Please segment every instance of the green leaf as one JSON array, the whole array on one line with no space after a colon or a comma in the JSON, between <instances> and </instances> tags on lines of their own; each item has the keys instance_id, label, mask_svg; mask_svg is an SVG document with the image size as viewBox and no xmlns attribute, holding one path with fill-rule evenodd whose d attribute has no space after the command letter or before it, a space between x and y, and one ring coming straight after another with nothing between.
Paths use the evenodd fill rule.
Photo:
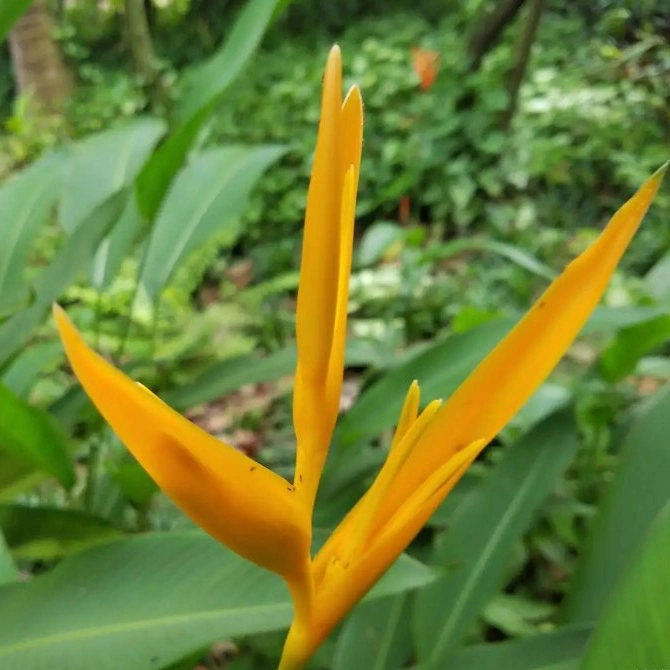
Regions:
<instances>
[{"instance_id":1,"label":"green leaf","mask_svg":"<svg viewBox=\"0 0 670 670\"><path fill-rule=\"evenodd\" d=\"M0 526L15 558L34 560L52 560L103 543L118 539L123 536L123 532L103 519L79 511L45 507L34 507L16 504L0 505Z\"/></svg>"},{"instance_id":2,"label":"green leaf","mask_svg":"<svg viewBox=\"0 0 670 670\"><path fill-rule=\"evenodd\" d=\"M457 240L441 244L431 245L426 251L427 258L434 260L449 258L460 255L466 252L477 251L496 254L503 257L524 269L538 276L551 281L556 278L556 273L550 268L520 248L511 244L499 242L485 238L481 239L473 238Z\"/></svg>"},{"instance_id":3,"label":"green leaf","mask_svg":"<svg viewBox=\"0 0 670 670\"><path fill-rule=\"evenodd\" d=\"M159 490L157 485L140 464L128 455L128 459L119 464L110 474L111 479L115 482L125 497L135 505L141 507L146 507L150 502L153 497Z\"/></svg>"},{"instance_id":4,"label":"green leaf","mask_svg":"<svg viewBox=\"0 0 670 670\"><path fill-rule=\"evenodd\" d=\"M33 0L7 0L0 3L0 44L6 38L13 25L28 8Z\"/></svg>"},{"instance_id":5,"label":"green leaf","mask_svg":"<svg viewBox=\"0 0 670 670\"><path fill-rule=\"evenodd\" d=\"M426 403L435 397L448 397L483 358L511 328L513 320L501 319L463 333L451 335L438 341L390 371L363 393L354 406L342 419L336 432L338 444L349 445L370 439L395 424L409 385L417 378L421 386L422 401Z\"/></svg>"},{"instance_id":6,"label":"green leaf","mask_svg":"<svg viewBox=\"0 0 670 670\"><path fill-rule=\"evenodd\" d=\"M35 238L47 221L60 188L64 162L63 154L51 154L7 181L0 189L0 211L3 217L3 225L0 225L0 313L5 313L18 307L20 302L26 302L28 298L24 277L27 262Z\"/></svg>"},{"instance_id":7,"label":"green leaf","mask_svg":"<svg viewBox=\"0 0 670 670\"><path fill-rule=\"evenodd\" d=\"M638 362L643 356L664 344L670 339L670 315L661 315L651 320L622 329L615 337L602 354L600 360L600 370L606 380L611 383L619 381L634 372Z\"/></svg>"},{"instance_id":8,"label":"green leaf","mask_svg":"<svg viewBox=\"0 0 670 670\"><path fill-rule=\"evenodd\" d=\"M458 650L450 659L449 670L576 670L592 629L588 626L560 628L552 632L522 639L497 643L482 644Z\"/></svg>"},{"instance_id":9,"label":"green leaf","mask_svg":"<svg viewBox=\"0 0 670 670\"><path fill-rule=\"evenodd\" d=\"M54 257L50 265L39 274L31 288L34 295L33 304L28 308L16 314L0 326L0 367L17 352L22 350L30 340L35 329L40 325L51 305L74 280L83 271L88 267L95 250L102 238L118 217L125 194L117 194L106 201L92 212L76 231L71 234Z\"/></svg>"},{"instance_id":10,"label":"green leaf","mask_svg":"<svg viewBox=\"0 0 670 670\"><path fill-rule=\"evenodd\" d=\"M337 642L332 666L332 670L396 670L403 667L412 654L412 643L409 622L409 597L404 594L363 604L345 621Z\"/></svg>"},{"instance_id":11,"label":"green leaf","mask_svg":"<svg viewBox=\"0 0 670 670\"><path fill-rule=\"evenodd\" d=\"M214 400L241 388L243 385L275 380L293 373L298 358L294 345L260 358L249 356L240 356L221 361L206 370L190 382L163 395L165 402L178 409L185 409Z\"/></svg>"},{"instance_id":12,"label":"green leaf","mask_svg":"<svg viewBox=\"0 0 670 670\"><path fill-rule=\"evenodd\" d=\"M644 306L640 306L617 308L608 307L600 305L594 311L582 331L583 335L610 333L648 321L662 315L667 314L667 310L660 307Z\"/></svg>"},{"instance_id":13,"label":"green leaf","mask_svg":"<svg viewBox=\"0 0 670 670\"><path fill-rule=\"evenodd\" d=\"M652 296L661 301L666 300L670 294L670 253L666 253L648 272L644 278L647 287Z\"/></svg>"},{"instance_id":14,"label":"green leaf","mask_svg":"<svg viewBox=\"0 0 670 670\"><path fill-rule=\"evenodd\" d=\"M588 623L598 619L606 604L612 589L629 563L634 552L655 518L668 500L668 474L670 470L670 450L668 446L668 433L670 429L670 388L665 388L653 397L635 419L621 447L621 458L612 483L607 489L596 520L592 527L565 603L564 618L572 623Z\"/></svg>"},{"instance_id":15,"label":"green leaf","mask_svg":"<svg viewBox=\"0 0 670 670\"><path fill-rule=\"evenodd\" d=\"M75 230L92 211L111 196L133 183L137 174L152 150L166 129L165 121L149 117L137 119L122 126L94 134L72 145L66 170L65 188L62 195L59 208L59 219L64 229L69 232Z\"/></svg>"},{"instance_id":16,"label":"green leaf","mask_svg":"<svg viewBox=\"0 0 670 670\"><path fill-rule=\"evenodd\" d=\"M123 211L109 234L100 244L95 254L91 270L91 284L100 291L104 291L108 289L118 273L124 260L129 254L135 241L142 230L147 227L139 211L134 191L128 195Z\"/></svg>"},{"instance_id":17,"label":"green leaf","mask_svg":"<svg viewBox=\"0 0 670 670\"><path fill-rule=\"evenodd\" d=\"M17 580L19 574L8 547L2 532L0 530L0 586L14 582Z\"/></svg>"},{"instance_id":18,"label":"green leaf","mask_svg":"<svg viewBox=\"0 0 670 670\"><path fill-rule=\"evenodd\" d=\"M417 595L413 626L418 654L425 668L445 668L448 660L477 616L502 585L513 548L529 527L537 509L550 492L574 456L577 446L576 428L568 412L560 412L538 425L515 444L507 449L488 477L484 479L478 491L470 495L467 506L453 519L448 531L440 536L435 547L435 560L448 569L446 574Z\"/></svg>"},{"instance_id":19,"label":"green leaf","mask_svg":"<svg viewBox=\"0 0 670 670\"><path fill-rule=\"evenodd\" d=\"M214 106L204 107L185 124L172 133L168 137L145 163L136 180L136 193L138 208L146 220L153 221L168 190L176 175L183 165L203 125L208 118Z\"/></svg>"},{"instance_id":20,"label":"green leaf","mask_svg":"<svg viewBox=\"0 0 670 670\"><path fill-rule=\"evenodd\" d=\"M36 344L23 350L14 360L2 376L2 382L17 395L21 397L26 397L39 376L64 358L62 343L53 341Z\"/></svg>"},{"instance_id":21,"label":"green leaf","mask_svg":"<svg viewBox=\"0 0 670 670\"><path fill-rule=\"evenodd\" d=\"M287 590L279 578L247 562L198 531L148 534L100 546L65 559L51 572L26 583L0 588L0 666L4 670L87 670L142 670L164 667L217 640L238 636L285 629L291 620L291 606ZM401 558L377 586L370 597L381 597L425 585L434 576L428 568L405 556Z\"/></svg>"},{"instance_id":22,"label":"green leaf","mask_svg":"<svg viewBox=\"0 0 670 670\"><path fill-rule=\"evenodd\" d=\"M240 232L240 217L244 210L249 193L264 170L284 152L283 148L275 146L250 147L236 146L211 149L199 154L184 168L166 197L152 229L148 242L140 278L150 298L155 301L169 281L173 273L189 253L205 242L215 233L227 234L220 243L233 244Z\"/></svg>"},{"instance_id":23,"label":"green leaf","mask_svg":"<svg viewBox=\"0 0 670 670\"><path fill-rule=\"evenodd\" d=\"M239 75L254 54L262 39L282 0L250 0L237 17L230 33L221 47L206 61L185 74L181 83L179 98L182 102L175 115L180 123L185 123L202 109L217 101L225 90Z\"/></svg>"},{"instance_id":24,"label":"green leaf","mask_svg":"<svg viewBox=\"0 0 670 670\"><path fill-rule=\"evenodd\" d=\"M0 449L9 453L15 458L52 474L65 488L70 488L76 481L70 453L69 443L60 427L48 413L40 408L34 407L13 393L4 385L0 383L0 406L3 410L0 414Z\"/></svg>"},{"instance_id":25,"label":"green leaf","mask_svg":"<svg viewBox=\"0 0 670 670\"><path fill-rule=\"evenodd\" d=\"M31 465L27 463L22 459L18 459L6 452L0 450L0 500L13 500L17 494L24 492L30 488L46 475L38 471Z\"/></svg>"},{"instance_id":26,"label":"green leaf","mask_svg":"<svg viewBox=\"0 0 670 670\"><path fill-rule=\"evenodd\" d=\"M380 221L372 224L364 233L356 251L357 264L363 266L371 265L379 261L392 245L405 238L406 232L401 226L393 222Z\"/></svg>"},{"instance_id":27,"label":"green leaf","mask_svg":"<svg viewBox=\"0 0 670 670\"><path fill-rule=\"evenodd\" d=\"M214 400L239 389L244 385L277 380L294 373L298 355L294 344L260 358L254 355L242 355L216 362L188 382L166 393L162 396L167 403L176 408L183 410ZM383 368L386 360L377 343L361 338L350 338L347 343L345 359L345 366L372 366Z\"/></svg>"},{"instance_id":28,"label":"green leaf","mask_svg":"<svg viewBox=\"0 0 670 670\"><path fill-rule=\"evenodd\" d=\"M670 620L670 503L667 502L650 529L610 598L597 625L580 670L600 670L604 668L666 668L670 658L670 637L668 633Z\"/></svg>"}]
</instances>

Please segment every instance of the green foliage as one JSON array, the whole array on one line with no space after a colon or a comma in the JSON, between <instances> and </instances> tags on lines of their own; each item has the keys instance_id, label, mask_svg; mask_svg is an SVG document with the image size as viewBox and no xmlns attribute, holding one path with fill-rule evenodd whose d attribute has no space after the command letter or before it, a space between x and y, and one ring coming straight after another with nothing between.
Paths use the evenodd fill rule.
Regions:
<instances>
[{"instance_id":1,"label":"green foliage","mask_svg":"<svg viewBox=\"0 0 670 670\"><path fill-rule=\"evenodd\" d=\"M577 446L576 430L567 412L549 418L508 449L489 476L470 496L467 508L452 519L448 532L438 536L430 561L447 573L419 595L415 604L413 626L419 659L428 668L444 667L477 616L503 583L519 538L526 532L538 507L549 494L574 457Z\"/></svg>"},{"instance_id":2,"label":"green foliage","mask_svg":"<svg viewBox=\"0 0 670 670\"><path fill-rule=\"evenodd\" d=\"M667 62L660 4L645 11L615 3L582 3L570 14L549 2L511 126L505 127L506 84L517 26L511 26L477 72L468 70L467 39L485 3L474 0L452 8L434 0L336 3L180 0L152 6L150 18L168 94L148 117L148 94L129 72L120 3L69 2L57 24L60 43L79 84L64 119L46 122L32 118L22 100L16 102L0 139L1 175L0 212L12 225L0 225L0 410L0 635L1 668L193 668L221 638L241 639L230 668L272 668L290 615L289 597L278 581L192 530L99 419L67 371L47 315L52 301L61 300L91 343L193 420L291 478L295 447L289 398L296 357L293 335L299 235L317 125L323 61L335 34L344 52L346 83L363 87L366 119L343 406L315 515L316 524L330 528L355 504L384 458L407 386L419 378L423 399L448 396L506 332L538 291L596 235L602 221L668 155ZM667 629L667 479L668 383L669 379L670 196L661 192L626 263L566 360L470 470L376 591L379 598L361 605L323 647L311 668L396 670L418 661L422 667L571 670L626 661L631 667L665 662L651 620ZM412 47L440 50L439 74L432 88L422 91L411 61ZM262 36L270 29L269 39L251 62Z\"/></svg>"},{"instance_id":3,"label":"green foliage","mask_svg":"<svg viewBox=\"0 0 670 670\"><path fill-rule=\"evenodd\" d=\"M655 520L632 562L608 602L608 607L594 633L593 638L586 652L584 663L581 667L585 670L598 670L604 667L625 667L632 664L641 667L661 667L670 654L670 641L666 632L666 624L670 617L670 580L668 576L668 562L670 558L670 504L666 504Z\"/></svg>"},{"instance_id":4,"label":"green foliage","mask_svg":"<svg viewBox=\"0 0 670 670\"><path fill-rule=\"evenodd\" d=\"M366 141L358 211L362 221L395 218L400 199L409 195L414 218L439 223L449 236L473 229L517 242L557 267L556 242L549 230L572 231L605 215L651 171L664 160L667 141L666 108L651 65L629 48L602 50L586 40L579 21L552 15L538 38L531 69L512 128L505 132L500 126L500 112L506 108L505 75L511 47L506 42L487 59L479 72L468 76L460 14L448 13L436 27L411 14L354 24L339 39L345 54L352 54L347 81L364 87L366 106ZM317 119L321 63L326 41L317 43L286 42L259 57L259 62L216 118L215 135L227 141L254 141L269 137L290 147L280 167L260 181L260 197L249 212L248 247L268 238L270 227L277 240L295 229L302 216L303 193L293 186L306 184L310 169L309 150ZM440 70L434 87L422 94L411 66L410 48L419 45L434 47L441 51ZM660 247L670 246L662 221L668 206L666 196L648 224L636 258L644 262ZM590 195L576 195L570 187L578 178ZM646 53L665 59L655 41ZM562 67L566 53L570 53L570 68Z\"/></svg>"},{"instance_id":5,"label":"green foliage","mask_svg":"<svg viewBox=\"0 0 670 670\"><path fill-rule=\"evenodd\" d=\"M48 663L52 668L86 669L95 664L101 667L139 670L148 667L165 667L186 655L203 649L223 637L285 629L291 617L290 596L279 578L247 562L200 532L182 531L167 533L154 533L109 544L76 555L64 561L51 572L28 583L0 588L0 664L8 670L36 670ZM404 556L369 595L370 599L424 586L433 579L432 571L414 560ZM42 603L41 616L31 616L33 601ZM72 606L63 609L63 601L73 598Z\"/></svg>"}]
</instances>

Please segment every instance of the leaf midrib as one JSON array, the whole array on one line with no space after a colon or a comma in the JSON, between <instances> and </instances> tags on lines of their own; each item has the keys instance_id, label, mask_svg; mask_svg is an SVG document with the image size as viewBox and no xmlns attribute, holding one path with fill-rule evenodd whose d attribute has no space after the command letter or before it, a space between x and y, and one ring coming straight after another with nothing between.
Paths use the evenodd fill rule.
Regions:
<instances>
[{"instance_id":1,"label":"leaf midrib","mask_svg":"<svg viewBox=\"0 0 670 670\"><path fill-rule=\"evenodd\" d=\"M511 519L517 514L521 501L525 499L526 493L531 484L535 481L538 469L545 459L540 458L533 465L523 485L518 489L519 495L514 498L482 551L462 589L460 594L451 610L449 618L435 644L428 665L434 664L442 652L456 621L460 618L460 613L477 583L481 574L488 562L490 556L498 544L503 533L509 525Z\"/></svg>"},{"instance_id":2,"label":"leaf midrib","mask_svg":"<svg viewBox=\"0 0 670 670\"><path fill-rule=\"evenodd\" d=\"M62 633L58 633L13 644L4 647L0 646L0 658L5 658L10 655L22 651L36 649L49 645L58 644L104 636L110 636L129 631L140 632L187 622L191 623L210 618L214 619L226 615L239 615L240 608L232 608L168 616L124 623L119 623ZM274 604L251 607L246 606L242 609L244 614L253 614L257 616L268 611L283 608L290 609L290 605L286 603L272 603Z\"/></svg>"}]
</instances>

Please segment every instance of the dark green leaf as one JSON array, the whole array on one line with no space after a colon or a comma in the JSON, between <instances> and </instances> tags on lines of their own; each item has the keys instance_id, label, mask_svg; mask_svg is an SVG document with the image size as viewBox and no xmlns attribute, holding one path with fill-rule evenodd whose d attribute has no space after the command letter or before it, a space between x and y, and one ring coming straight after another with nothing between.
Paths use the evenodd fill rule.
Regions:
<instances>
[{"instance_id":1,"label":"dark green leaf","mask_svg":"<svg viewBox=\"0 0 670 670\"><path fill-rule=\"evenodd\" d=\"M68 440L60 427L50 415L40 408L34 407L13 393L4 384L0 385L0 450L7 452L15 459L52 474L64 487L69 488L74 484L75 477Z\"/></svg>"},{"instance_id":2,"label":"dark green leaf","mask_svg":"<svg viewBox=\"0 0 670 670\"><path fill-rule=\"evenodd\" d=\"M120 538L124 533L103 519L79 511L45 507L33 507L17 504L7 505L0 505L0 527L13 554L16 558L35 560L50 560L88 548L92 546Z\"/></svg>"},{"instance_id":3,"label":"dark green leaf","mask_svg":"<svg viewBox=\"0 0 670 670\"><path fill-rule=\"evenodd\" d=\"M6 542L0 526L0 586L14 582L17 580L19 574Z\"/></svg>"},{"instance_id":4,"label":"dark green leaf","mask_svg":"<svg viewBox=\"0 0 670 670\"><path fill-rule=\"evenodd\" d=\"M364 392L350 411L345 414L337 430L338 443L347 445L370 439L395 424L401 406L410 384L414 379L418 379L421 385L422 400L424 404L436 397L448 397L511 327L513 321L504 319L489 322L484 326L462 333L449 336L422 350L420 354L406 361L392 370Z\"/></svg>"},{"instance_id":5,"label":"dark green leaf","mask_svg":"<svg viewBox=\"0 0 670 670\"><path fill-rule=\"evenodd\" d=\"M615 337L602 354L600 360L600 369L605 379L612 383L619 381L634 372L638 361L645 355L662 345L670 339L670 315L662 315L648 321L628 327L619 331Z\"/></svg>"},{"instance_id":6,"label":"dark green leaf","mask_svg":"<svg viewBox=\"0 0 670 670\"><path fill-rule=\"evenodd\" d=\"M608 601L593 635L580 670L591 670L635 668L661 669L667 667L670 657L670 552L670 503L667 503L652 525Z\"/></svg>"},{"instance_id":7,"label":"dark green leaf","mask_svg":"<svg viewBox=\"0 0 670 670\"><path fill-rule=\"evenodd\" d=\"M181 105L178 109L176 115L180 123L185 123L201 110L219 99L228 86L237 78L256 50L268 26L275 15L275 11L282 0L250 0L236 19L232 29L222 46L217 50L211 58L186 74L181 85L180 97Z\"/></svg>"},{"instance_id":8,"label":"dark green leaf","mask_svg":"<svg viewBox=\"0 0 670 670\"><path fill-rule=\"evenodd\" d=\"M0 4L0 44L4 40L14 24L27 9L33 0L3 0Z\"/></svg>"},{"instance_id":9,"label":"dark green leaf","mask_svg":"<svg viewBox=\"0 0 670 670\"><path fill-rule=\"evenodd\" d=\"M436 543L434 559L447 569L448 573L417 595L413 626L418 654L425 668L444 668L470 626L487 603L502 585L506 569L515 545L527 530L537 509L550 492L574 456L577 446L576 428L568 412L560 412L540 424L509 448L476 492L470 495L467 506L453 519L448 532L441 535Z\"/></svg>"},{"instance_id":10,"label":"dark green leaf","mask_svg":"<svg viewBox=\"0 0 670 670\"><path fill-rule=\"evenodd\" d=\"M213 104L202 109L185 124L173 132L168 137L145 163L136 180L136 197L139 210L146 220L153 221L169 188L178 172L182 167L202 127L213 109Z\"/></svg>"},{"instance_id":11,"label":"dark green leaf","mask_svg":"<svg viewBox=\"0 0 670 670\"><path fill-rule=\"evenodd\" d=\"M549 633L534 636L523 639L491 644L481 644L457 651L450 659L449 670L576 670L592 629L587 626L582 627L565 627Z\"/></svg>"},{"instance_id":12,"label":"dark green leaf","mask_svg":"<svg viewBox=\"0 0 670 670\"><path fill-rule=\"evenodd\" d=\"M332 666L332 670L396 670L403 667L412 653L412 644L409 623L410 608L408 595L404 594L363 604L346 620L337 642Z\"/></svg>"},{"instance_id":13,"label":"dark green leaf","mask_svg":"<svg viewBox=\"0 0 670 670\"><path fill-rule=\"evenodd\" d=\"M668 500L668 474L670 470L670 450L668 446L668 434L670 427L670 388L666 388L653 398L635 420L621 448L621 459L613 482L607 491L578 566L565 606L565 619L575 623L590 623L600 616L614 586L629 563L634 552L655 518Z\"/></svg>"}]
</instances>

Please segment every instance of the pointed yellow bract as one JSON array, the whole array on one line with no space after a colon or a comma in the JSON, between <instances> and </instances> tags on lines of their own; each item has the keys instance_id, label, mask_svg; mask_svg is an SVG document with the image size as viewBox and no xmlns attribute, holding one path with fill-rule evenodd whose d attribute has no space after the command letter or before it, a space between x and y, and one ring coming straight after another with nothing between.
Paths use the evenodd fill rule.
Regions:
<instances>
[{"instance_id":1,"label":"pointed yellow bract","mask_svg":"<svg viewBox=\"0 0 670 670\"><path fill-rule=\"evenodd\" d=\"M368 491L347 515L313 559L310 554L312 509L338 412L342 384L356 196L360 170L363 112L360 90L352 88L342 103L341 53L335 46L329 55L324 79L321 118L307 203L296 320L298 357L293 404L297 443L295 480L291 483L195 426L89 349L60 308L55 307L55 317L71 366L94 404L153 479L189 517L219 541L246 558L284 577L294 602L294 619L286 641L280 669L301 669L332 629L379 579L420 530L482 449L506 424L547 377L577 335L601 297L609 279L646 212L660 184L664 169L654 174L614 216L599 238L556 279L522 320L484 360L446 403L432 401L420 412L419 383L410 385L386 461Z\"/></svg>"}]
</instances>

